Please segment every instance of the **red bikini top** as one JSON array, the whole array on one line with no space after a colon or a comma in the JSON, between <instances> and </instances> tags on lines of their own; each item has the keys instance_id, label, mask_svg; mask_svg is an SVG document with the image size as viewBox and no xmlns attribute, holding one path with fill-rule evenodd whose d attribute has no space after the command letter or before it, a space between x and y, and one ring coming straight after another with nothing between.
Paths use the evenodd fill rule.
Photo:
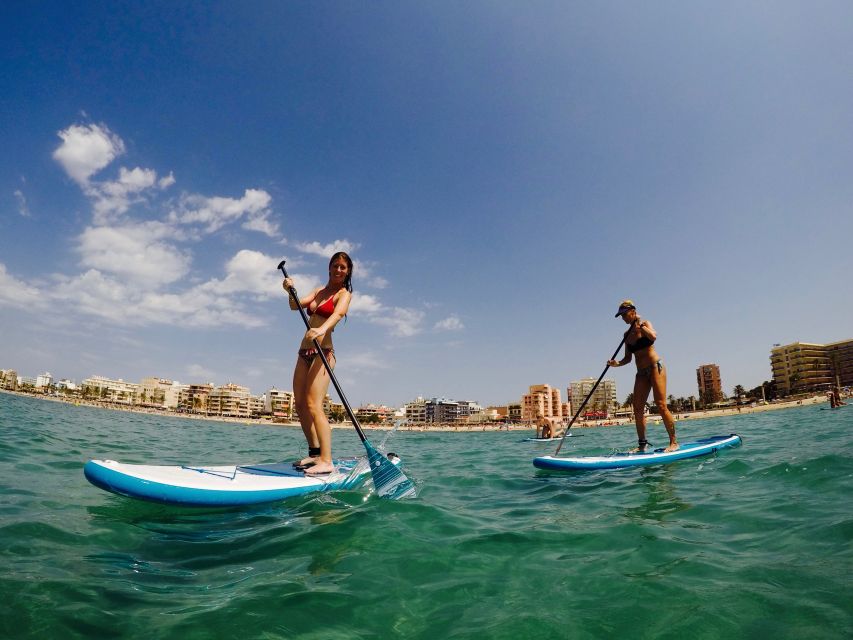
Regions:
<instances>
[{"instance_id":1,"label":"red bikini top","mask_svg":"<svg viewBox=\"0 0 853 640\"><path fill-rule=\"evenodd\" d=\"M318 306L312 311L310 304L306 310L306 314L310 316L316 314L327 318L331 316L335 309L334 295Z\"/></svg>"}]
</instances>

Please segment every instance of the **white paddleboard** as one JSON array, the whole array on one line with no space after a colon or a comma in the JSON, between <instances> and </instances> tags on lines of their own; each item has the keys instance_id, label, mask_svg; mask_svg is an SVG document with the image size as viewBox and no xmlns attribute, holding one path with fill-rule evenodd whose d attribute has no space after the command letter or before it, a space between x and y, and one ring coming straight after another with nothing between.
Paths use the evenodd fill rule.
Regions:
<instances>
[{"instance_id":1,"label":"white paddleboard","mask_svg":"<svg viewBox=\"0 0 853 640\"><path fill-rule=\"evenodd\" d=\"M134 498L168 504L195 506L233 506L275 501L312 492L356 488L371 474L366 458L348 458L335 461L336 471L328 475L309 476L286 462L245 465L203 466L168 466L129 464L108 460L90 460L84 467L85 477L93 484L107 491Z\"/></svg>"}]
</instances>

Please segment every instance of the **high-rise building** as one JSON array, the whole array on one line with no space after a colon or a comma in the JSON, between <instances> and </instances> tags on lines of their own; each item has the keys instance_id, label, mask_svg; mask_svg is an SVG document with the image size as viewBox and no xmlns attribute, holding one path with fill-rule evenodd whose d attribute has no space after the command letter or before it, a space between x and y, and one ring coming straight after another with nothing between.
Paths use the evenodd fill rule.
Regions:
<instances>
[{"instance_id":1,"label":"high-rise building","mask_svg":"<svg viewBox=\"0 0 853 640\"><path fill-rule=\"evenodd\" d=\"M697 377L698 393L701 402L706 405L710 405L714 403L719 402L723 399L723 393L719 366L713 363L701 365L696 369Z\"/></svg>"},{"instance_id":2,"label":"high-rise building","mask_svg":"<svg viewBox=\"0 0 853 640\"><path fill-rule=\"evenodd\" d=\"M570 405L578 409L588 395L592 394L584 409L591 412L610 412L618 407L616 383L614 379L602 379L595 391L592 391L597 379L589 377L576 381L572 381L567 389Z\"/></svg>"},{"instance_id":3,"label":"high-rise building","mask_svg":"<svg viewBox=\"0 0 853 640\"><path fill-rule=\"evenodd\" d=\"M521 404L522 406L522 420L535 420L540 417L562 419L564 406L561 400L560 389L553 388L546 384L541 385L533 385L529 387L529 393L522 396Z\"/></svg>"}]
</instances>

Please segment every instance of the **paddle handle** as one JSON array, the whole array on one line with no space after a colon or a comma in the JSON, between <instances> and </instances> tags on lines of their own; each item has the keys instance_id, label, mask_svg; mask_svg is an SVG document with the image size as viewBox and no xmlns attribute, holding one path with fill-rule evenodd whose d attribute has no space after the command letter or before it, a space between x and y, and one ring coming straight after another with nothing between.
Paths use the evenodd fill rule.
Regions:
<instances>
[{"instance_id":1,"label":"paddle handle","mask_svg":"<svg viewBox=\"0 0 853 640\"><path fill-rule=\"evenodd\" d=\"M581 405L564 431L563 436L556 450L554 455L558 454L572 425L576 420L609 369L610 367L609 360L614 360L625 342L625 338L624 336L612 356L608 361L608 363L589 393Z\"/></svg>"},{"instance_id":2,"label":"paddle handle","mask_svg":"<svg viewBox=\"0 0 853 640\"><path fill-rule=\"evenodd\" d=\"M356 417L353 412L349 403L334 374L333 370L326 357L317 338L313 338L313 344L323 364L326 369L348 415L362 443L366 442L366 437ZM289 287L288 291L295 302L305 325L306 329L310 329L310 322L297 294L295 287ZM282 260L278 266L285 278L290 278L285 268L285 260Z\"/></svg>"}]
</instances>

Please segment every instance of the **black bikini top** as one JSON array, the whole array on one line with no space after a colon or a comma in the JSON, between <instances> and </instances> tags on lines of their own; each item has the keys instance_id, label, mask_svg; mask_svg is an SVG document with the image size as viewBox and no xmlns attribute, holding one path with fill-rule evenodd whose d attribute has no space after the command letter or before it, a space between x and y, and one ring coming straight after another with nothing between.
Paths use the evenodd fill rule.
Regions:
<instances>
[{"instance_id":1,"label":"black bikini top","mask_svg":"<svg viewBox=\"0 0 853 640\"><path fill-rule=\"evenodd\" d=\"M632 344L630 343L626 343L626 346L629 352L634 353L638 351L649 347L653 345L655 341L654 339L651 339L645 336L643 336Z\"/></svg>"}]
</instances>

